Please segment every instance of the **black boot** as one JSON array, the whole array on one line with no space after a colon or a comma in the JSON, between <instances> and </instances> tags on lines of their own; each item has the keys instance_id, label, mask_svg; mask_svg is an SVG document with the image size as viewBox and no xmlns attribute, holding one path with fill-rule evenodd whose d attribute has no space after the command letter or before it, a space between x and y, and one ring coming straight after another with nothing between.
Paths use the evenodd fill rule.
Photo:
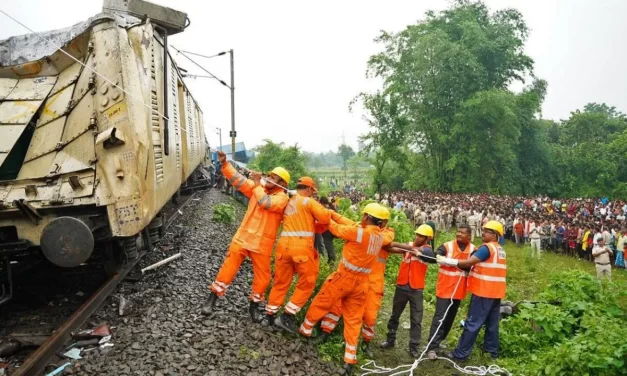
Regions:
<instances>
[{"instance_id":1,"label":"black boot","mask_svg":"<svg viewBox=\"0 0 627 376\"><path fill-rule=\"evenodd\" d=\"M280 317L275 320L274 325L292 334L298 334L298 327L296 323L296 319L295 316L285 312Z\"/></svg>"},{"instance_id":2,"label":"black boot","mask_svg":"<svg viewBox=\"0 0 627 376\"><path fill-rule=\"evenodd\" d=\"M214 308L218 298L217 294L216 294L212 292L207 300L201 309L201 313L204 315L210 315L214 312Z\"/></svg>"},{"instance_id":3,"label":"black boot","mask_svg":"<svg viewBox=\"0 0 627 376\"><path fill-rule=\"evenodd\" d=\"M275 321L275 317L274 315L266 314L261 323L263 326L267 327L271 327L273 326Z\"/></svg>"},{"instance_id":4,"label":"black boot","mask_svg":"<svg viewBox=\"0 0 627 376\"><path fill-rule=\"evenodd\" d=\"M321 332L315 339L314 344L316 345L320 345L326 342L329 336L329 334L325 332Z\"/></svg>"},{"instance_id":5,"label":"black boot","mask_svg":"<svg viewBox=\"0 0 627 376\"><path fill-rule=\"evenodd\" d=\"M409 352L410 356L416 359L418 359L420 356L419 349L419 345L410 343L409 346Z\"/></svg>"},{"instance_id":6,"label":"black boot","mask_svg":"<svg viewBox=\"0 0 627 376\"><path fill-rule=\"evenodd\" d=\"M360 350L362 351L367 358L372 359L374 356L371 346L369 341L362 341Z\"/></svg>"},{"instance_id":7,"label":"black boot","mask_svg":"<svg viewBox=\"0 0 627 376\"><path fill-rule=\"evenodd\" d=\"M349 376L353 375L354 367L354 365L346 363L344 365L344 370L342 374L342 376Z\"/></svg>"},{"instance_id":8,"label":"black boot","mask_svg":"<svg viewBox=\"0 0 627 376\"><path fill-rule=\"evenodd\" d=\"M251 316L251 319L253 323L261 323L264 317L259 309L259 304L260 303L251 301L250 304L249 308L249 312Z\"/></svg>"}]
</instances>

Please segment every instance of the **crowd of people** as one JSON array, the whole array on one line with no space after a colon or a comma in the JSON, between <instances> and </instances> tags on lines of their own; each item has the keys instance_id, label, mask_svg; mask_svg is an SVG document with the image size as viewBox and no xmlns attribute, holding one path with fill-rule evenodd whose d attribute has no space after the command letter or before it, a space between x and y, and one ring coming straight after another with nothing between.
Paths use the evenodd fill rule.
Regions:
<instances>
[{"instance_id":1,"label":"crowd of people","mask_svg":"<svg viewBox=\"0 0 627 376\"><path fill-rule=\"evenodd\" d=\"M210 286L210 295L200 311L205 315L214 315L217 298L224 296L244 260L250 258L253 270L249 312L253 322L312 338L315 326L321 325L317 341L324 341L342 316L344 321L345 375L352 375L358 349L369 355L385 286L385 268L390 254L402 254L386 339L380 346L383 350L395 347L400 314L410 305L410 331L409 354L419 359L423 310L423 292L429 263L439 264L436 288L436 309L424 354L432 361L444 356L455 362L464 361L470 356L480 330L485 327L483 349L494 358L498 357L499 344L498 331L500 318L503 314L507 271L507 257L502 245L508 239L521 246L528 244L534 257L548 250L595 261L598 277L611 277L611 263L624 268L624 252L627 248L626 227L627 203L621 200L595 199L577 199L561 200L544 197L523 197L422 192L392 192L374 196L375 201L364 206L360 222L354 222L338 213L337 202L338 197L350 198L353 209L368 196L361 191L353 189L333 193L332 197L317 197L316 183L310 177L300 177L293 192L287 189L290 179L289 172L278 166L267 176L231 166L223 152L218 152L221 176L228 186L246 199L247 211L225 257L224 263ZM467 295L471 296L462 334L455 350L442 356L438 346L448 335L461 302ZM416 227L414 242L407 244L394 242L394 231L386 225L392 214L388 208L403 211ZM302 323L298 325L296 316L313 294L318 276L321 250L325 248L330 261L337 265L337 270L329 276L313 299ZM435 243L437 231L448 231L456 227L456 239L440 244ZM345 241L341 256L337 261L333 245L334 236ZM297 280L296 288L285 305L294 276ZM480 237L483 243L477 247L473 244L474 237ZM273 251L277 238L273 274L271 268ZM266 289L272 284L266 303Z\"/></svg>"},{"instance_id":2,"label":"crowd of people","mask_svg":"<svg viewBox=\"0 0 627 376\"><path fill-rule=\"evenodd\" d=\"M627 244L627 202L619 199L595 198L555 199L541 196L529 197L476 194L437 193L421 191L399 191L374 196L382 203L405 213L417 226L430 220L436 223L437 231L448 231L451 227L461 224L468 224L471 228L474 236L480 235L482 224L489 220L496 220L504 224L505 228L504 238L512 241L521 246L529 244L532 256L539 257L543 251L550 251L599 263L594 256L594 248L601 245L611 250L611 264L619 268L625 268L624 249Z\"/></svg>"},{"instance_id":3,"label":"crowd of people","mask_svg":"<svg viewBox=\"0 0 627 376\"><path fill-rule=\"evenodd\" d=\"M311 338L318 323L322 333L315 338L323 341L340 318L344 321L344 375L351 375L357 362L358 348L367 355L371 350L370 344L375 335L376 319L381 307L385 281L385 268L390 254L403 254L397 278L393 313L388 324L387 340L379 345L384 350L395 346L399 318L406 305L410 305L411 323L409 353L420 359L419 349L423 309L423 291L429 263L437 263L439 267L436 295L439 302L431 328L428 359L437 360L436 347L448 334L461 300L470 294L471 300L462 336L456 349L445 356L454 361L463 361L469 357L481 327L487 327L483 348L494 357L498 357L498 330L501 302L505 295L507 264L505 254L498 240L504 233L503 224L491 219L482 224L481 234L484 244L476 248L470 241L470 226L459 223L456 239L442 244L435 252L432 243L435 233L435 224L422 224L416 228L414 242L409 244L394 242L394 230L387 225L392 213L386 206L373 201L362 208L360 221L354 222L335 211L332 203L324 199L316 200L316 183L309 177L298 178L295 193L286 189L291 180L289 172L278 166L266 176L249 170L247 177L228 162L223 152L218 152L222 174L232 187L250 200L241 224L234 236L221 268L211 284L209 297L201 308L201 313L210 317L215 313L217 300L225 294L245 259L251 259L253 271L249 310L252 321L270 327ZM319 256L314 245L316 236L327 232L345 241L335 273L330 274L313 298L302 323L298 325L296 315L308 302L314 291L319 271ZM296 287L287 302L291 284L296 275ZM274 274L270 270L274 253ZM267 287L272 283L265 305Z\"/></svg>"}]
</instances>

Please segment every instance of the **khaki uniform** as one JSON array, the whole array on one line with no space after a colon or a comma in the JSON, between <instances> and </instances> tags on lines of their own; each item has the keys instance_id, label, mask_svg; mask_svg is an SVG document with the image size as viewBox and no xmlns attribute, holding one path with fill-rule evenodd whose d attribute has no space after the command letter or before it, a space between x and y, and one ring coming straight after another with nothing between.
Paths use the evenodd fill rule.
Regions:
<instances>
[{"instance_id":1,"label":"khaki uniform","mask_svg":"<svg viewBox=\"0 0 627 376\"><path fill-rule=\"evenodd\" d=\"M601 280L604 276L609 280L611 280L611 266L610 253L606 252L602 254L594 257L595 265L596 263L597 278ZM609 248L605 246L601 247L596 245L592 251L593 254L597 252L602 251L605 249L609 250Z\"/></svg>"}]
</instances>

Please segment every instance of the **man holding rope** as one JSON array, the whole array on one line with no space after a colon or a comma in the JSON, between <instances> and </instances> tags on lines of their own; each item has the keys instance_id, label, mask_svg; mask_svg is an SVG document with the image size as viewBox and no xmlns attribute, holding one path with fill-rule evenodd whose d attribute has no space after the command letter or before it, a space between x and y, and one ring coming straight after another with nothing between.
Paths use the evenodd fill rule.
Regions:
<instances>
[{"instance_id":1,"label":"man holding rope","mask_svg":"<svg viewBox=\"0 0 627 376\"><path fill-rule=\"evenodd\" d=\"M485 326L484 351L489 352L493 359L498 358L499 338L500 302L505 297L507 265L505 252L498 242L499 237L503 235L503 225L497 221L488 221L482 228L482 238L484 242L467 260L463 260L437 255L437 264L456 267L460 269L471 269L468 279L468 285L467 290L472 294L467 318L464 325L463 333L455 350L446 356L454 361L464 361L469 357L481 327Z\"/></svg>"},{"instance_id":2,"label":"man holding rope","mask_svg":"<svg viewBox=\"0 0 627 376\"><path fill-rule=\"evenodd\" d=\"M238 230L233 238L225 259L215 280L210 287L211 293L208 299L201 309L202 315L212 315L218 297L225 294L227 288L235 277L242 263L247 257L251 259L253 268L253 279L249 310L253 322L261 322L263 318L259 308L271 279L271 255L277 232L283 218L283 212L288 203L289 199L285 191L290 178L288 171L281 167L276 167L267 179L263 179L260 172L252 172L252 179L248 179L241 174L227 161L226 154L222 151L218 151L218 157L224 176L230 181L232 185L250 199L246 213Z\"/></svg>"},{"instance_id":3,"label":"man holding rope","mask_svg":"<svg viewBox=\"0 0 627 376\"><path fill-rule=\"evenodd\" d=\"M435 313L432 322L429 337L432 339L427 348L428 351L427 355L430 360L437 360L437 355L436 350L449 333L455 319L460 303L466 297L466 285L467 283L466 272L452 266L442 264L439 269L436 287L436 302ZM470 241L471 233L470 225L462 224L457 227L456 239L443 244L436 250L436 255L458 260L461 261L467 260L476 248ZM435 260L430 259L426 259L427 262L435 263Z\"/></svg>"}]
</instances>

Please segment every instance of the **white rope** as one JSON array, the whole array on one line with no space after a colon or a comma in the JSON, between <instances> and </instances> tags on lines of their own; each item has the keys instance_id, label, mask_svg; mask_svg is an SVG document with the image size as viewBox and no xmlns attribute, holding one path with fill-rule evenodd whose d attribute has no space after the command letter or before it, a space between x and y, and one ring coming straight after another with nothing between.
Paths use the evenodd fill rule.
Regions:
<instances>
[{"instance_id":1,"label":"white rope","mask_svg":"<svg viewBox=\"0 0 627 376\"><path fill-rule=\"evenodd\" d=\"M421 362L425 360L424 356L433 341L437 335L454 301L453 297L458 289L460 283L464 276L462 275L458 280L450 299L450 303L447 308L432 338L430 339L420 357L411 364L400 365L393 368L378 366L373 359L360 367L362 371L366 371L360 376L375 375L382 375L393 376L408 375L413 376L415 370ZM444 357L437 358L450 362L457 371L464 374L481 376L494 375L511 375L506 369L502 368L497 365L493 364L487 367L483 366L469 366L461 367L452 360ZM437 260L436 257L421 255L423 257Z\"/></svg>"},{"instance_id":2,"label":"white rope","mask_svg":"<svg viewBox=\"0 0 627 376\"><path fill-rule=\"evenodd\" d=\"M117 88L126 94L133 100L141 104L152 112L164 119L169 121L169 118L143 101L142 99L138 98L128 91L121 87L105 76L74 57L59 46L49 39L43 36L7 13L4 10L0 9L0 13L4 14L7 17L37 36L39 38L48 43L86 69L92 72L104 80L111 85ZM211 146L202 139L189 134L187 130L173 123L174 127L187 134L190 139L198 140L208 147ZM283 189L285 191L289 193L290 189L279 184L270 182L272 184ZM249 169L242 166L237 166L254 174L255 171Z\"/></svg>"}]
</instances>

